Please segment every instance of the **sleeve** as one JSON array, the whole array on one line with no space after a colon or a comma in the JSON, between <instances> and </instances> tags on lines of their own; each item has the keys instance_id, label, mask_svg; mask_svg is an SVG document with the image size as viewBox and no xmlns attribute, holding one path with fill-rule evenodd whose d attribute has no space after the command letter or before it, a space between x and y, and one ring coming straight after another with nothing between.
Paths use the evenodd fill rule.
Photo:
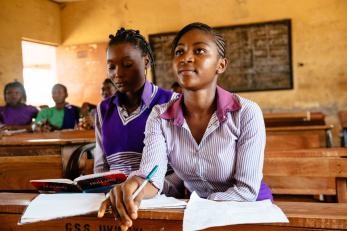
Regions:
<instances>
[{"instance_id":1,"label":"sleeve","mask_svg":"<svg viewBox=\"0 0 347 231\"><path fill-rule=\"evenodd\" d=\"M98 173L105 172L109 171L109 166L106 160L104 152L102 146L102 137L101 128L102 124L100 110L100 105L99 103L97 110L97 112L95 118L95 132L96 146L94 152L94 173Z\"/></svg>"},{"instance_id":2,"label":"sleeve","mask_svg":"<svg viewBox=\"0 0 347 231\"><path fill-rule=\"evenodd\" d=\"M153 176L151 181L153 185L159 189L159 193L162 190L168 163L167 152L167 148L166 141L161 123L160 112L158 106L155 106L152 111L147 121L145 131L144 147L140 166L139 170L133 172L128 176L130 177L135 175L140 177L145 178L154 167L158 164L158 171Z\"/></svg>"},{"instance_id":3,"label":"sleeve","mask_svg":"<svg viewBox=\"0 0 347 231\"><path fill-rule=\"evenodd\" d=\"M48 120L48 115L49 111L48 110L50 109L45 109L47 108L43 109L40 111L39 111L35 120L35 123L38 123L44 120Z\"/></svg>"},{"instance_id":4,"label":"sleeve","mask_svg":"<svg viewBox=\"0 0 347 231\"><path fill-rule=\"evenodd\" d=\"M177 176L177 174L173 172L172 174L168 175L166 175L163 187L162 193L166 195L167 196L179 198L183 198L184 196L184 191L185 189L183 180Z\"/></svg>"},{"instance_id":5,"label":"sleeve","mask_svg":"<svg viewBox=\"0 0 347 231\"><path fill-rule=\"evenodd\" d=\"M236 161L234 177L235 182L234 185L224 192L217 192L210 195L207 199L216 200L250 201L255 201L258 195L263 175L262 173L264 157L264 152L266 140L266 135L264 121L262 112L258 105L254 103L252 103L246 106L240 117L240 134L236 146Z\"/></svg>"}]
</instances>

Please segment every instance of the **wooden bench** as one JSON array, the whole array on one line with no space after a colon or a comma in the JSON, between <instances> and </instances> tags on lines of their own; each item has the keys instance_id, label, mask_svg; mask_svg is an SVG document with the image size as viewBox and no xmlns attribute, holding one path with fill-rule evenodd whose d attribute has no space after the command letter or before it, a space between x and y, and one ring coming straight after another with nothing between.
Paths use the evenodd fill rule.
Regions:
<instances>
[{"instance_id":1,"label":"wooden bench","mask_svg":"<svg viewBox=\"0 0 347 231\"><path fill-rule=\"evenodd\" d=\"M64 176L65 168L71 155L76 149L82 145L93 142L95 140L93 131L67 131L59 132L15 135L10 137L1 137L0 142L0 191L11 191L16 190L20 191L35 190L31 185L29 181L32 179L53 178L61 178Z\"/></svg>"},{"instance_id":2,"label":"wooden bench","mask_svg":"<svg viewBox=\"0 0 347 231\"><path fill-rule=\"evenodd\" d=\"M347 230L347 204L325 203L289 202L276 202L275 204L280 207L289 219L289 223L257 224L238 225L210 228L205 230L222 231L227 230L242 231L247 230L294 231L303 230L301 231L326 230ZM96 218L96 214L66 218L62 219L25 225L18 226L17 223L23 211L28 204L37 194L4 193L0 193L0 230L10 230L33 231L41 230L90 231L115 231L120 230L119 225L112 216L108 215L102 219ZM175 231L182 230L182 224L184 209L157 209L155 210L145 210L139 211L139 219L135 221L133 227L128 231Z\"/></svg>"},{"instance_id":3,"label":"wooden bench","mask_svg":"<svg viewBox=\"0 0 347 231\"><path fill-rule=\"evenodd\" d=\"M265 155L264 166L264 180L270 187L274 194L305 195L328 195L337 196L337 202L347 203L347 187L346 183L347 175L347 148L322 148L320 149L312 149L281 151L267 151Z\"/></svg>"},{"instance_id":4,"label":"wooden bench","mask_svg":"<svg viewBox=\"0 0 347 231\"><path fill-rule=\"evenodd\" d=\"M276 151L312 148L331 147L333 143L332 136L332 125L312 125L308 126L300 126L278 127L266 127L266 150L271 151Z\"/></svg>"},{"instance_id":5,"label":"wooden bench","mask_svg":"<svg viewBox=\"0 0 347 231\"><path fill-rule=\"evenodd\" d=\"M325 116L323 113L319 112L311 112L308 111L304 112L276 112L278 113L268 112L264 113L264 118L266 127L276 127L280 126L281 127L292 126L325 125Z\"/></svg>"}]
</instances>

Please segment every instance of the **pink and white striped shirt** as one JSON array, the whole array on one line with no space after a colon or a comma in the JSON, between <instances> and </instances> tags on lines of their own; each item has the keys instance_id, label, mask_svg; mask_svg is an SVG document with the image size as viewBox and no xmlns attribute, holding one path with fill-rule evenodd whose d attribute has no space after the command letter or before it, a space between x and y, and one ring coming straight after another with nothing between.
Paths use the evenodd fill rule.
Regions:
<instances>
[{"instance_id":1,"label":"pink and white striped shirt","mask_svg":"<svg viewBox=\"0 0 347 231\"><path fill-rule=\"evenodd\" d=\"M196 191L200 197L216 200L255 201L261 185L265 143L266 138L264 122L262 112L258 105L251 101L217 87L217 110L212 116L201 142L197 144L191 133L182 111L183 96L162 105L155 106L152 111L147 121L144 141L145 145L139 170L130 174L143 177L147 175L155 165L159 165L158 171L151 181L158 189L162 189L168 162L172 166L175 172L184 182L185 187L191 192Z\"/></svg>"}]
</instances>

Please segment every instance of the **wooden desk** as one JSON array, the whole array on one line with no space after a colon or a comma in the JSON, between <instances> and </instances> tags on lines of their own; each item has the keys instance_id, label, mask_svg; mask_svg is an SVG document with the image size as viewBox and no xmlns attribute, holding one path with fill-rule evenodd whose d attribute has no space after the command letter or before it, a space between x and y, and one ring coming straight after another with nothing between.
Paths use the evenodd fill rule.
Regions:
<instances>
[{"instance_id":1,"label":"wooden desk","mask_svg":"<svg viewBox=\"0 0 347 231\"><path fill-rule=\"evenodd\" d=\"M20 134L7 137L2 137L0 140L0 190L34 190L34 189L29 182L30 179L53 178L63 178L65 167L72 152L82 145L88 143L95 142L94 131L58 131L60 132L42 133Z\"/></svg>"},{"instance_id":2,"label":"wooden desk","mask_svg":"<svg viewBox=\"0 0 347 231\"><path fill-rule=\"evenodd\" d=\"M266 150L289 150L300 149L313 148L332 147L333 142L332 137L332 125L317 125L313 126L300 126L278 127L266 127Z\"/></svg>"},{"instance_id":3,"label":"wooden desk","mask_svg":"<svg viewBox=\"0 0 347 231\"><path fill-rule=\"evenodd\" d=\"M346 185L347 173L347 148L321 148L319 149L307 149L284 151L268 151L265 153L264 168L264 180L270 187L274 194L307 195L332 195L337 196L337 201L343 203L347 203L347 183Z\"/></svg>"},{"instance_id":4,"label":"wooden desk","mask_svg":"<svg viewBox=\"0 0 347 231\"><path fill-rule=\"evenodd\" d=\"M321 230L343 230L347 229L347 204L338 204L298 202L277 202L276 204L282 209L289 219L290 223L267 224L241 225L218 227L207 229L216 231L229 230L241 231L242 230L268 230L275 231L279 230L294 231L302 230L306 231ZM107 216L101 219L96 218L96 214L68 218L19 226L17 224L24 209L28 205L29 201L35 197L35 194L18 194L0 193L0 230L12 230L35 231L45 230L74 231L115 231L120 230L117 223L111 216ZM175 231L182 230L183 209L159 209L157 210L144 210L139 212L139 219L134 222L134 226L128 231L157 231L155 230Z\"/></svg>"},{"instance_id":5,"label":"wooden desk","mask_svg":"<svg viewBox=\"0 0 347 231\"><path fill-rule=\"evenodd\" d=\"M264 117L265 123L267 127L290 126L297 126L318 125L325 125L325 116L323 113L319 112L311 112L308 111L304 112L270 112L264 113Z\"/></svg>"}]
</instances>

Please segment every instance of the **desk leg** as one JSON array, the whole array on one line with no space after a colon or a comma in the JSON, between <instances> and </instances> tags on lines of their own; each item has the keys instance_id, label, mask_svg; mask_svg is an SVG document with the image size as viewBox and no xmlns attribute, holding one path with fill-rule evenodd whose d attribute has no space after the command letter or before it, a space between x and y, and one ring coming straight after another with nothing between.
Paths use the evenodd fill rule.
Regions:
<instances>
[{"instance_id":1,"label":"desk leg","mask_svg":"<svg viewBox=\"0 0 347 231\"><path fill-rule=\"evenodd\" d=\"M340 203L347 203L347 179L345 178L338 178L336 179L337 191L337 201Z\"/></svg>"}]
</instances>

